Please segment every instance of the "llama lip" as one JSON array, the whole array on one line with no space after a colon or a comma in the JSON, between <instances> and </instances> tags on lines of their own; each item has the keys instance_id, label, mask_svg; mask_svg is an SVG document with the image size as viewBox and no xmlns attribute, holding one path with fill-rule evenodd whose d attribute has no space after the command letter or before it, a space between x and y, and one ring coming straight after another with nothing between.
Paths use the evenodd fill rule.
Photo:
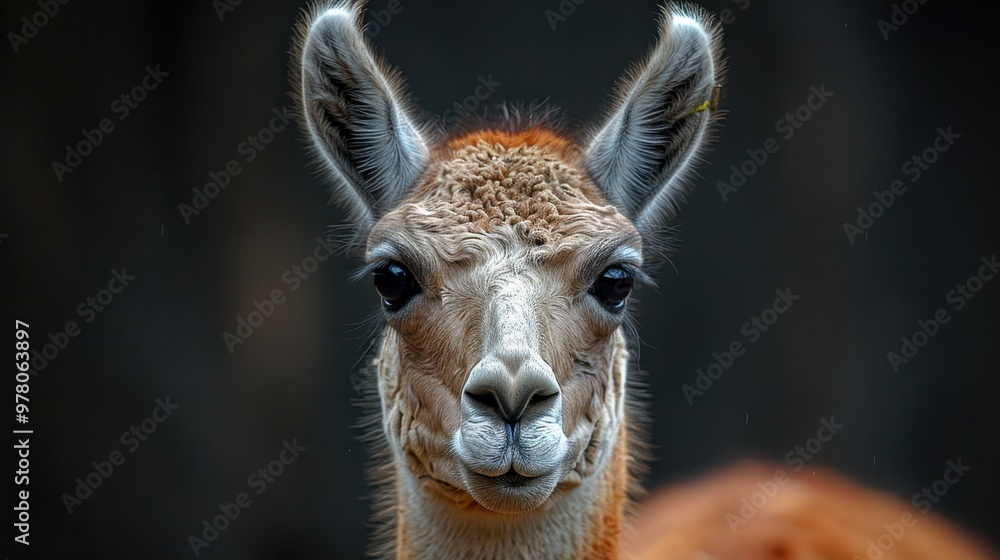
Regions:
<instances>
[{"instance_id":1,"label":"llama lip","mask_svg":"<svg viewBox=\"0 0 1000 560\"><path fill-rule=\"evenodd\" d=\"M465 469L465 487L478 504L491 511L503 514L517 514L529 512L542 506L552 496L559 478L551 474L531 477L522 475L511 469L499 476L489 476Z\"/></svg>"},{"instance_id":2,"label":"llama lip","mask_svg":"<svg viewBox=\"0 0 1000 560\"><path fill-rule=\"evenodd\" d=\"M540 477L532 477L521 475L512 468L505 473L495 477L490 477L498 483L507 487L522 487L530 485L532 481Z\"/></svg>"}]
</instances>

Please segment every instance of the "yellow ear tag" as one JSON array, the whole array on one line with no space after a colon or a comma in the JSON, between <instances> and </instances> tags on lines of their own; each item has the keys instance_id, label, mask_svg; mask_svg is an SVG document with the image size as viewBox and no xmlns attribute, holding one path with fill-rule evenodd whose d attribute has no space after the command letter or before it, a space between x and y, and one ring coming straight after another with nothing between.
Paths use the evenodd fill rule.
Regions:
<instances>
[{"instance_id":1,"label":"yellow ear tag","mask_svg":"<svg viewBox=\"0 0 1000 560\"><path fill-rule=\"evenodd\" d=\"M705 101L705 102L698 106L693 110L692 109L692 113L696 113L701 112L709 108L711 104L711 101Z\"/></svg>"},{"instance_id":2,"label":"yellow ear tag","mask_svg":"<svg viewBox=\"0 0 1000 560\"><path fill-rule=\"evenodd\" d=\"M717 108L721 91L721 86L714 86L710 99L701 104L691 111L692 114L704 111L708 109L714 110Z\"/></svg>"}]
</instances>

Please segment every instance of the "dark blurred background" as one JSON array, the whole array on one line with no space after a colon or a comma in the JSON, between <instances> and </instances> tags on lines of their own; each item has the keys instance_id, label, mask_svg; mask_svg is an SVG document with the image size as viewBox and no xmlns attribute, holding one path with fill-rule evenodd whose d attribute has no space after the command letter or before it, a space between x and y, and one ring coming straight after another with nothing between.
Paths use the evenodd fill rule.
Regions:
<instances>
[{"instance_id":1,"label":"dark blurred background","mask_svg":"<svg viewBox=\"0 0 1000 560\"><path fill-rule=\"evenodd\" d=\"M356 371L369 346L367 318L378 304L370 285L346 279L357 264L341 254L321 263L293 292L282 276L312 254L319 238L344 219L311 167L298 126L258 134L290 100L286 66L300 2L4 2L3 185L0 189L0 256L5 282L3 316L29 322L33 349L56 339L31 381L31 551L39 558L194 558L189 538L242 491L253 500L200 554L207 558L360 558L369 532L364 446L357 440ZM995 115L990 83L993 32L985 15L940 1L896 3L913 13L892 31L893 3L708 0L701 5L723 17L728 79L720 105L728 114L677 225L679 250L659 273L659 288L640 290L641 362L649 386L656 459L646 483L653 489L750 456L782 463L832 415L845 426L805 467L828 467L907 500L938 479L957 458L973 469L932 507L996 542L999 467L997 345L1000 279L988 280L960 310L949 294L998 252ZM503 101L551 100L578 126L599 115L617 79L654 41L659 2L583 0L480 2L403 0L398 4L372 0L366 17L374 43L405 76L414 99L434 118L467 100L473 112ZM951 319L897 372L886 358L942 307ZM232 353L223 338L277 288L287 299ZM682 389L736 340L748 349L701 395L688 400ZM801 298L753 343L741 328L787 288ZM898 178L907 190L853 239L844 230ZM718 188L770 137L780 147L724 200ZM280 457L284 441L306 447L259 495L247 477ZM914 180L904 164L933 146L939 127L961 136ZM241 171L195 215L180 212L233 159ZM178 407L143 440L122 434L145 419L166 398ZM120 96L142 83L148 68L160 72L157 85L126 113ZM105 120L114 127L78 162L66 154ZM89 475L101 485L77 503L67 501L77 487ZM134 278L117 295L102 291L122 268ZM123 460L108 477L92 473L116 450ZM797 110L806 117L790 138L780 120ZM499 82L487 99L475 100L480 78ZM805 111L813 87L834 93ZM78 164L69 172L52 169L69 158ZM77 336L62 335L69 320L79 325ZM10 558L28 557L21 545L12 545ZM242 145L255 135L261 150Z\"/></svg>"}]
</instances>

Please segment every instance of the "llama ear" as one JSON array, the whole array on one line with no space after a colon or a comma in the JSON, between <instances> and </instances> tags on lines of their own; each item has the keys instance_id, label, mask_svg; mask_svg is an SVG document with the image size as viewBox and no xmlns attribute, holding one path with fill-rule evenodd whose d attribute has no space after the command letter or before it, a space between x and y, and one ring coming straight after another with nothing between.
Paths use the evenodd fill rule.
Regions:
<instances>
[{"instance_id":1,"label":"llama ear","mask_svg":"<svg viewBox=\"0 0 1000 560\"><path fill-rule=\"evenodd\" d=\"M360 3L342 2L315 8L299 29L299 50L297 62L299 111L308 131L315 152L336 183L335 193L348 208L356 222L369 224L397 204L412 187L425 167L428 152L424 137L404 104L399 76L372 53L363 35Z\"/></svg>"},{"instance_id":2,"label":"llama ear","mask_svg":"<svg viewBox=\"0 0 1000 560\"><path fill-rule=\"evenodd\" d=\"M619 88L617 103L607 120L592 137L585 153L587 168L608 199L643 232L673 216L684 193L685 176L698 158L699 152L706 142L706 132L714 116L722 76L720 30L706 13L693 9L666 8L661 19L659 40L645 62L632 70Z\"/></svg>"}]
</instances>

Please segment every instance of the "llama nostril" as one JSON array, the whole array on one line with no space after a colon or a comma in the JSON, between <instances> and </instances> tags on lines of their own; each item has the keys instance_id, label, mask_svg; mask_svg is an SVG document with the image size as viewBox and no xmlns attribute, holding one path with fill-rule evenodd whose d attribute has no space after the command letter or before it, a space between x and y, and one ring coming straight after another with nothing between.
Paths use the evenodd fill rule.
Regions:
<instances>
[{"instance_id":1,"label":"llama nostril","mask_svg":"<svg viewBox=\"0 0 1000 560\"><path fill-rule=\"evenodd\" d=\"M548 401L552 399L556 396L557 392L548 393L548 394L541 392L535 392L530 398L528 402L528 406L529 408L533 406L541 404Z\"/></svg>"},{"instance_id":2,"label":"llama nostril","mask_svg":"<svg viewBox=\"0 0 1000 560\"><path fill-rule=\"evenodd\" d=\"M495 395L491 392L479 392L465 391L465 395L471 400L491 409L499 410L500 408Z\"/></svg>"},{"instance_id":3,"label":"llama nostril","mask_svg":"<svg viewBox=\"0 0 1000 560\"><path fill-rule=\"evenodd\" d=\"M520 416L520 413L513 409L505 399L499 397L492 391L466 391L465 394L471 400L499 415L508 424L516 422Z\"/></svg>"},{"instance_id":4,"label":"llama nostril","mask_svg":"<svg viewBox=\"0 0 1000 560\"><path fill-rule=\"evenodd\" d=\"M537 391L526 397L516 398L507 398L490 390L483 390L479 391L467 390L465 396L480 407L489 410L495 414L508 425L508 435L515 439L519 428L520 421L527 412L544 406L556 396L558 392L549 392Z\"/></svg>"}]
</instances>

